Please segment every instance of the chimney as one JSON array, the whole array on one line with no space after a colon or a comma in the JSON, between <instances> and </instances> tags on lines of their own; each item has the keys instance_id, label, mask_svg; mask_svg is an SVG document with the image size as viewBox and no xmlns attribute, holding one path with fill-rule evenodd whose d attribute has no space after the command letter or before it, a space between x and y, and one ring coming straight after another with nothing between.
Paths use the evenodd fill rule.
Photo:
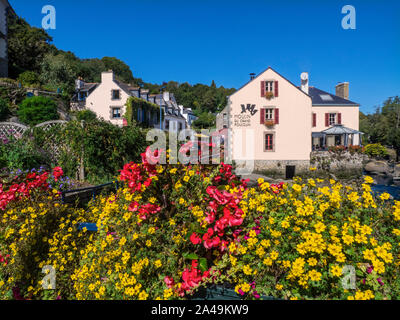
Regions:
<instances>
[{"instance_id":1,"label":"chimney","mask_svg":"<svg viewBox=\"0 0 400 320\"><path fill-rule=\"evenodd\" d=\"M253 80L255 77L255 73L250 73L250 80Z\"/></svg>"},{"instance_id":2,"label":"chimney","mask_svg":"<svg viewBox=\"0 0 400 320\"><path fill-rule=\"evenodd\" d=\"M168 92L163 92L163 98L165 101L169 101L170 99L170 93Z\"/></svg>"},{"instance_id":3,"label":"chimney","mask_svg":"<svg viewBox=\"0 0 400 320\"><path fill-rule=\"evenodd\" d=\"M336 96L338 96L344 99L348 100L349 98L349 83L347 82L341 82L343 83L338 83L336 86Z\"/></svg>"},{"instance_id":4,"label":"chimney","mask_svg":"<svg viewBox=\"0 0 400 320\"><path fill-rule=\"evenodd\" d=\"M114 74L112 70L107 71L103 72L101 74L101 82L104 83L102 82L113 81L114 79Z\"/></svg>"},{"instance_id":5,"label":"chimney","mask_svg":"<svg viewBox=\"0 0 400 320\"><path fill-rule=\"evenodd\" d=\"M309 76L307 72L302 72L300 78L301 76L301 90L307 94L309 93Z\"/></svg>"}]
</instances>

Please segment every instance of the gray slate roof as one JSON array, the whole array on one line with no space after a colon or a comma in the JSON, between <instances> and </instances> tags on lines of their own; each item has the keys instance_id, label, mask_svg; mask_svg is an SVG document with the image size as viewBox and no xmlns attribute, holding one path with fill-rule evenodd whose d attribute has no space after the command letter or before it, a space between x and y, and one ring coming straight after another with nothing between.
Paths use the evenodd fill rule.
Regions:
<instances>
[{"instance_id":1,"label":"gray slate roof","mask_svg":"<svg viewBox=\"0 0 400 320\"><path fill-rule=\"evenodd\" d=\"M340 105L341 106L359 106L359 104L355 102L348 100L329 93L327 92L314 87L309 87L309 96L311 96L312 100L312 105L325 106L323 105L330 106L334 105L336 106Z\"/></svg>"},{"instance_id":2,"label":"gray slate roof","mask_svg":"<svg viewBox=\"0 0 400 320\"><path fill-rule=\"evenodd\" d=\"M321 133L332 135L349 134L358 134L362 132L349 128L345 127L342 125L337 124L327 129L322 131Z\"/></svg>"}]
</instances>

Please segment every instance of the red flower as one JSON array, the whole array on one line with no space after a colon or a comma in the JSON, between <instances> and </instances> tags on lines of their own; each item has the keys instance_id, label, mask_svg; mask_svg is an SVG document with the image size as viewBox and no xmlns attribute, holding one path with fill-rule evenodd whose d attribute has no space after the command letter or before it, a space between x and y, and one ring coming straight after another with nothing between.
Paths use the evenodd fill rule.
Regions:
<instances>
[{"instance_id":1,"label":"red flower","mask_svg":"<svg viewBox=\"0 0 400 320\"><path fill-rule=\"evenodd\" d=\"M53 175L56 182L57 182L60 177L63 176L64 173L61 167L55 167L53 170Z\"/></svg>"},{"instance_id":2,"label":"red flower","mask_svg":"<svg viewBox=\"0 0 400 320\"><path fill-rule=\"evenodd\" d=\"M192 233L192 235L190 237L190 241L195 245L199 244L199 242L200 244L202 240L201 239L196 233Z\"/></svg>"}]
</instances>

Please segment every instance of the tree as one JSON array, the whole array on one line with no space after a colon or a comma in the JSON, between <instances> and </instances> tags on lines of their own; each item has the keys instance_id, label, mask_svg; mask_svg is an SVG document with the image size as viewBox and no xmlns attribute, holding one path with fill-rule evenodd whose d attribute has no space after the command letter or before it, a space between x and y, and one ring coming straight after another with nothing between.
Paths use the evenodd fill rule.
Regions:
<instances>
[{"instance_id":1,"label":"tree","mask_svg":"<svg viewBox=\"0 0 400 320\"><path fill-rule=\"evenodd\" d=\"M212 128L215 126L215 122L216 120L214 115L206 112L204 112L200 114L200 115L193 123L193 127L196 129L207 129Z\"/></svg>"},{"instance_id":2,"label":"tree","mask_svg":"<svg viewBox=\"0 0 400 320\"><path fill-rule=\"evenodd\" d=\"M18 82L22 83L22 85L27 86L34 86L39 84L40 83L39 76L36 72L30 71L25 71L18 76Z\"/></svg>"},{"instance_id":3,"label":"tree","mask_svg":"<svg viewBox=\"0 0 400 320\"><path fill-rule=\"evenodd\" d=\"M83 121L81 120L88 122L93 121L97 119L97 117L96 113L88 109L80 111L79 111L76 116L78 121Z\"/></svg>"},{"instance_id":4,"label":"tree","mask_svg":"<svg viewBox=\"0 0 400 320\"><path fill-rule=\"evenodd\" d=\"M71 58L63 53L55 54L49 54L45 56L41 65L40 81L46 84L54 89L60 88L70 93L74 93L75 81L77 76L72 66L71 62Z\"/></svg>"},{"instance_id":5,"label":"tree","mask_svg":"<svg viewBox=\"0 0 400 320\"><path fill-rule=\"evenodd\" d=\"M46 121L55 120L59 119L57 111L57 106L55 102L51 99L46 97L38 96L34 96L36 97L27 98L23 100L19 107L18 114L19 120L26 124L33 126Z\"/></svg>"},{"instance_id":6,"label":"tree","mask_svg":"<svg viewBox=\"0 0 400 320\"><path fill-rule=\"evenodd\" d=\"M10 77L17 78L20 73L28 70L37 72L40 70L40 66L45 55L56 48L50 45L52 39L43 29L32 27L23 19L10 14L8 17L8 49L9 69Z\"/></svg>"},{"instance_id":7,"label":"tree","mask_svg":"<svg viewBox=\"0 0 400 320\"><path fill-rule=\"evenodd\" d=\"M129 66L122 61L114 57L103 57L101 60L105 67L105 68L106 69L101 71L113 70L120 80L124 82L129 83L133 82L134 78Z\"/></svg>"}]
</instances>

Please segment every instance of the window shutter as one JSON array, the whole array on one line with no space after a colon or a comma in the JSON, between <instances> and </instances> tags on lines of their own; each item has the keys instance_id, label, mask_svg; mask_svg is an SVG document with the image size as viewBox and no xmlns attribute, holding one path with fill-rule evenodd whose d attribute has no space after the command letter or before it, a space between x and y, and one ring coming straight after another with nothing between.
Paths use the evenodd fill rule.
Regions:
<instances>
[{"instance_id":1,"label":"window shutter","mask_svg":"<svg viewBox=\"0 0 400 320\"><path fill-rule=\"evenodd\" d=\"M260 110L260 124L264 124L265 120L265 110L266 109L262 108Z\"/></svg>"},{"instance_id":2,"label":"window shutter","mask_svg":"<svg viewBox=\"0 0 400 320\"><path fill-rule=\"evenodd\" d=\"M264 97L265 95L265 81L261 81L261 97Z\"/></svg>"},{"instance_id":3,"label":"window shutter","mask_svg":"<svg viewBox=\"0 0 400 320\"><path fill-rule=\"evenodd\" d=\"M312 126L315 127L316 127L316 113L313 113L312 116Z\"/></svg>"},{"instance_id":4,"label":"window shutter","mask_svg":"<svg viewBox=\"0 0 400 320\"><path fill-rule=\"evenodd\" d=\"M274 95L276 97L278 97L279 91L278 85L278 81L275 81L274 84L274 92L275 90Z\"/></svg>"},{"instance_id":5,"label":"window shutter","mask_svg":"<svg viewBox=\"0 0 400 320\"><path fill-rule=\"evenodd\" d=\"M338 113L338 124L342 124L341 113Z\"/></svg>"},{"instance_id":6,"label":"window shutter","mask_svg":"<svg viewBox=\"0 0 400 320\"><path fill-rule=\"evenodd\" d=\"M328 127L329 125L329 113L325 113L325 126Z\"/></svg>"},{"instance_id":7,"label":"window shutter","mask_svg":"<svg viewBox=\"0 0 400 320\"><path fill-rule=\"evenodd\" d=\"M275 120L275 124L279 124L279 109L278 108L274 109L275 111L275 117L274 115Z\"/></svg>"}]
</instances>

